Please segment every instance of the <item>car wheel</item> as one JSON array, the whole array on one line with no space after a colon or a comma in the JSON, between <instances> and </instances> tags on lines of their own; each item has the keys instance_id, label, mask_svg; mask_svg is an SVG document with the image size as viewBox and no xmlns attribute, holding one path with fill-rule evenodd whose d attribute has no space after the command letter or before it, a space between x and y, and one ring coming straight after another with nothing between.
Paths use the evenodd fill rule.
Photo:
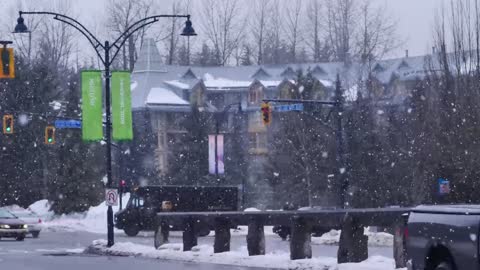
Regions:
<instances>
[{"instance_id":1,"label":"car wheel","mask_svg":"<svg viewBox=\"0 0 480 270\"><path fill-rule=\"evenodd\" d=\"M130 237L132 237L137 236L140 230L139 230L138 226L134 225L133 225L126 227L124 230L125 234Z\"/></svg>"},{"instance_id":2,"label":"car wheel","mask_svg":"<svg viewBox=\"0 0 480 270\"><path fill-rule=\"evenodd\" d=\"M38 238L40 233L41 232L32 232L32 237L34 238Z\"/></svg>"},{"instance_id":3,"label":"car wheel","mask_svg":"<svg viewBox=\"0 0 480 270\"><path fill-rule=\"evenodd\" d=\"M446 262L442 262L438 264L435 268L435 270L453 270L453 268L451 264L452 263Z\"/></svg>"},{"instance_id":4,"label":"car wheel","mask_svg":"<svg viewBox=\"0 0 480 270\"><path fill-rule=\"evenodd\" d=\"M18 236L16 237L16 241L24 241L25 237L25 235L21 235L23 236Z\"/></svg>"}]
</instances>

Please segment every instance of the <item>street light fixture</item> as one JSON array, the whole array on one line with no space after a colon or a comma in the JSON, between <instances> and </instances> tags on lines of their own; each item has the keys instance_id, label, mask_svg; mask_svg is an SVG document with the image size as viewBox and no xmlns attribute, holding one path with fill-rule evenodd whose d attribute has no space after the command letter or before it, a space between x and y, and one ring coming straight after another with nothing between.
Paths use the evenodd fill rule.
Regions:
<instances>
[{"instance_id":1,"label":"street light fixture","mask_svg":"<svg viewBox=\"0 0 480 270\"><path fill-rule=\"evenodd\" d=\"M14 33L27 33L29 32L27 27L24 22L24 18L23 18L20 13L19 19L18 17L17 21L17 25L15 26Z\"/></svg>"},{"instance_id":2,"label":"street light fixture","mask_svg":"<svg viewBox=\"0 0 480 270\"><path fill-rule=\"evenodd\" d=\"M111 129L111 102L110 79L111 75L110 68L114 60L129 37L139 30L147 26L156 22L161 18L187 18L186 23L181 35L189 37L197 35L190 20L190 15L156 15L147 17L136 22L131 25L112 43L105 41L103 45L87 28L76 20L65 15L52 12L27 12L19 11L19 17L13 33L24 33L28 32L28 28L25 24L24 19L21 15L35 14L48 15L52 15L54 19L67 24L73 27L86 37L94 49L104 66L105 78L105 89L106 135L106 152L107 188L113 188L112 172ZM108 241L107 246L110 247L114 245L114 233L113 208L109 206L107 212Z\"/></svg>"}]
</instances>

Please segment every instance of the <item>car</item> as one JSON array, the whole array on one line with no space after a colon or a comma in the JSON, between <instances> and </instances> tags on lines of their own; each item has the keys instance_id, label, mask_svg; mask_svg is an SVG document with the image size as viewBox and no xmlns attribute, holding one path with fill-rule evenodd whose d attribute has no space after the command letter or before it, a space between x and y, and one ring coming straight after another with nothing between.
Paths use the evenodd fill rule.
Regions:
<instances>
[{"instance_id":1,"label":"car","mask_svg":"<svg viewBox=\"0 0 480 270\"><path fill-rule=\"evenodd\" d=\"M0 209L0 238L14 238L18 241L24 241L25 237L28 232L28 225L22 220L18 218L6 209Z\"/></svg>"},{"instance_id":2,"label":"car","mask_svg":"<svg viewBox=\"0 0 480 270\"><path fill-rule=\"evenodd\" d=\"M480 210L480 205L422 205L413 208L408 218L407 230L405 232L406 240L405 238L407 252L408 256L407 269L420 270L420 269L435 270L452 270L459 269L463 270L474 269L480 269L478 258L479 250Z\"/></svg>"},{"instance_id":3,"label":"car","mask_svg":"<svg viewBox=\"0 0 480 270\"><path fill-rule=\"evenodd\" d=\"M28 225L28 234L31 234L33 238L38 238L41 230L41 226L42 222L41 218L39 217L33 212L29 210L13 210L15 211L11 211L11 213L23 221Z\"/></svg>"}]
</instances>

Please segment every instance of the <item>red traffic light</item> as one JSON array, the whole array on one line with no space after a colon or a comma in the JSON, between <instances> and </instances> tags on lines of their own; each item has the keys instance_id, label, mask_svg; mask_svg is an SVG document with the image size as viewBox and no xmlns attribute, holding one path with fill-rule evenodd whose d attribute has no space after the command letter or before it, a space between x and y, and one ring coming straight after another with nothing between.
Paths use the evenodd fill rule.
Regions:
<instances>
[{"instance_id":1,"label":"red traffic light","mask_svg":"<svg viewBox=\"0 0 480 270\"><path fill-rule=\"evenodd\" d=\"M261 104L262 119L265 126L269 125L271 122L271 107L269 103L265 102Z\"/></svg>"},{"instance_id":2,"label":"red traffic light","mask_svg":"<svg viewBox=\"0 0 480 270\"><path fill-rule=\"evenodd\" d=\"M126 187L126 181L125 180L121 180L120 183L120 185L124 187L125 185Z\"/></svg>"}]
</instances>

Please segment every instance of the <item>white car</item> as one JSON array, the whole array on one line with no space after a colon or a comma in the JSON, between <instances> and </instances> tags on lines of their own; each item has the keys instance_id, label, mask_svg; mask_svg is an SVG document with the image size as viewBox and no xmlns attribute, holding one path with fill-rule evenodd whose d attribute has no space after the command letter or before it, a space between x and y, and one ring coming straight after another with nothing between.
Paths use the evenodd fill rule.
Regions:
<instances>
[{"instance_id":1,"label":"white car","mask_svg":"<svg viewBox=\"0 0 480 270\"><path fill-rule=\"evenodd\" d=\"M12 211L10 212L28 225L28 234L32 234L33 238L38 238L41 230L42 222L41 218L37 216L34 212L27 210L15 210L17 211Z\"/></svg>"}]
</instances>

